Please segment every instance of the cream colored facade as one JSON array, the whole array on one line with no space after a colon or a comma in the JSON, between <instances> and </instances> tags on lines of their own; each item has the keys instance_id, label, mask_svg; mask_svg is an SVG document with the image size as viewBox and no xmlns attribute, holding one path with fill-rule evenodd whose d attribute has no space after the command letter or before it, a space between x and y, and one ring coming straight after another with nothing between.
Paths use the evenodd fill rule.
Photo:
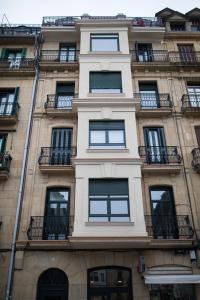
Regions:
<instances>
[{"instance_id":1,"label":"cream colored facade","mask_svg":"<svg viewBox=\"0 0 200 300\"><path fill-rule=\"evenodd\" d=\"M115 17L93 17L86 15L76 18L45 17L36 45L38 49L38 61L34 70L8 67L3 74L0 70L0 89L20 87L18 101L20 107L18 117L12 124L0 117L0 134L7 134L6 149L12 157L9 173L0 170L4 177L0 182L0 190L2 223L0 229L1 264L0 271L2 275L0 300L5 298L8 266L12 240L19 189L26 133L30 138L27 163L20 208L19 231L15 245L14 266L10 295L12 300L42 300L46 297L74 300L99 300L105 299L136 300L161 300L170 295L170 299L200 299L199 226L200 209L199 166L200 156L197 129L200 124L200 33L200 14L197 8L185 15L166 9L157 14L157 19L128 18L122 14ZM90 220L91 198L105 200L105 194L91 195L90 180L109 182L119 180L128 182L128 219L114 221ZM91 146L91 122L112 123L123 120L124 128L124 144L120 146L101 145ZM121 91L92 92L90 72L121 74ZM66 203L59 204L48 197L51 190L67 191L68 203L64 232L61 221L49 221L48 209L54 210L58 207L65 215ZM45 289L41 282L46 270L58 269L66 275L67 293L52 286ZM114 284L112 292L104 283L104 290L95 292L95 271L102 270L107 274L110 269L115 270L119 285ZM94 35L104 37L117 36L119 48L114 51L92 51L91 40ZM33 44L18 37L6 44L2 37L1 49L27 48L26 57L33 58L35 53ZM63 132L68 136L68 145L60 146ZM130 277L126 282L118 278L126 270ZM34 107L30 132L28 124L32 103ZM156 203L159 192L164 190L163 203ZM169 217L167 199L171 201L173 218ZM149 285L148 280L156 280L156 275L162 281ZM74 90L64 94L62 88L68 86ZM112 198L116 200L116 193L109 196L111 214ZM169 280L175 274L180 284ZM162 143L155 138L155 130L161 137ZM195 87L195 97L188 87ZM163 276L168 276L168 282L162 282ZM62 91L59 95L58 86Z\"/></svg>"}]
</instances>

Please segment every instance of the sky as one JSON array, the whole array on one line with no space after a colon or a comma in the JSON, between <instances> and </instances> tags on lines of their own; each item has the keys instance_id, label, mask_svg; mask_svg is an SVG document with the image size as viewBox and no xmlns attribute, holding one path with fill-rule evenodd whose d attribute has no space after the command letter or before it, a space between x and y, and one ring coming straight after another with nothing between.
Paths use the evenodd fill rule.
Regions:
<instances>
[{"instance_id":1,"label":"sky","mask_svg":"<svg viewBox=\"0 0 200 300\"><path fill-rule=\"evenodd\" d=\"M200 7L200 0L124 0L0 0L0 21L4 23L6 19L3 14L5 14L10 24L41 24L43 16L79 16L85 13L92 15L115 15L119 13L122 13L128 16L140 16L153 17L155 13L167 7L178 11L184 13L196 7Z\"/></svg>"}]
</instances>

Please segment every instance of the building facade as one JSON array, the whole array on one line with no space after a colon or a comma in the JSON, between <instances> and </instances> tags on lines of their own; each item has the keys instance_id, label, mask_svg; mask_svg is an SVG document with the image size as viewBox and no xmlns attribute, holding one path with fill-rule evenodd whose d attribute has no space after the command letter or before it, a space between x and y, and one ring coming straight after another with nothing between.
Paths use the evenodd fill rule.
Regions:
<instances>
[{"instance_id":1,"label":"building facade","mask_svg":"<svg viewBox=\"0 0 200 300\"><path fill-rule=\"evenodd\" d=\"M0 82L0 176L1 219L0 238L1 259L0 271L3 276L0 285L1 299L28 300L60 299L79 300L162 300L166 299L187 300L200 299L200 264L199 241L200 189L199 185L200 159L200 10L196 8L185 14L166 8L156 14L155 18L131 18L121 14L111 17L94 17L86 14L80 17L44 17L42 26L1 27L0 42L1 49Z\"/></svg>"}]
</instances>

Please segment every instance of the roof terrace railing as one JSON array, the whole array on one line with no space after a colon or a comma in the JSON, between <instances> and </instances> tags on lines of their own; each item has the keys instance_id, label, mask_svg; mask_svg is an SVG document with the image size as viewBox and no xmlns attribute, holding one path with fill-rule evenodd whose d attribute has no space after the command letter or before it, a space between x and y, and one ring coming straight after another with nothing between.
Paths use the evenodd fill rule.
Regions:
<instances>
[{"instance_id":1,"label":"roof terrace railing","mask_svg":"<svg viewBox=\"0 0 200 300\"><path fill-rule=\"evenodd\" d=\"M41 29L41 25L33 24L0 24L0 36L32 36L37 35L40 33Z\"/></svg>"}]
</instances>

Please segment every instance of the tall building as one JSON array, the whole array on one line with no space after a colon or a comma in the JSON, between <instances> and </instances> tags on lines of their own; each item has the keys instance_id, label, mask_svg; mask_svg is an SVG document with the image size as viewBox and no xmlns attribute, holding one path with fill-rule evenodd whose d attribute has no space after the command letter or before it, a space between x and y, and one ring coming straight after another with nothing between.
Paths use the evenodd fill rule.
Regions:
<instances>
[{"instance_id":1,"label":"tall building","mask_svg":"<svg viewBox=\"0 0 200 300\"><path fill-rule=\"evenodd\" d=\"M0 244L1 299L26 300L171 300L200 300L200 256L199 247L200 229L199 225L200 209L200 15L200 9L196 8L185 14L166 8L156 14L155 18L134 18L119 14L115 16L91 16L86 14L79 17L43 17L42 26L0 26L1 59L0 64L0 212L1 217Z\"/></svg>"}]
</instances>

